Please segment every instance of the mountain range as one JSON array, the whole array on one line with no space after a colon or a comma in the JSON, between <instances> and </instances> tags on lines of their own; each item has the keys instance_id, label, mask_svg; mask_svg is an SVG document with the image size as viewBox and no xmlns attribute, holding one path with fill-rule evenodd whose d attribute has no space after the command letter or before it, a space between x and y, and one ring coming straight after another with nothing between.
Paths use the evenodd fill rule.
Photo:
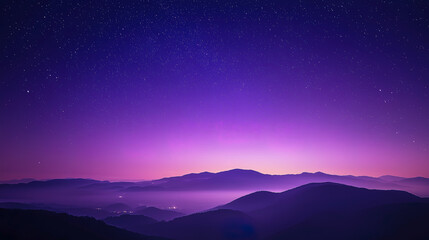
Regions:
<instances>
[{"instance_id":1,"label":"mountain range","mask_svg":"<svg viewBox=\"0 0 429 240\"><path fill-rule=\"evenodd\" d=\"M68 215L38 210L0 210L0 221L8 224L3 225L2 233L7 234L5 239L13 239L8 237L17 235L17 239L30 239L15 232L24 230L36 236L44 236L46 240L73 231L68 239L81 239L79 233L93 237L94 231L112 232L108 238L97 239L152 239L148 236L178 240L215 239L279 240L285 239L426 239L429 235L429 199L419 197L407 192L395 190L373 190L329 182L307 184L282 192L259 191L243 196L225 204L197 213L176 217L167 221L156 219L140 214L128 213L101 219L107 224L118 228L106 228L104 224L97 220L85 217L73 217ZM15 203L3 203L0 207L19 208L28 208L28 205ZM124 204L110 204L106 209L117 210L129 207ZM49 224L53 226L62 225L51 234L46 229ZM29 226L31 221L43 221L33 226ZM141 211L151 207L141 207ZM118 227L124 229L119 232Z\"/></svg>"},{"instance_id":2,"label":"mountain range","mask_svg":"<svg viewBox=\"0 0 429 240\"><path fill-rule=\"evenodd\" d=\"M71 234L75 239L85 239L85 235L92 239L152 239L148 236L179 240L208 239L313 239L318 235L322 239L402 239L410 237L414 239L427 239L429 222L429 201L425 197L429 196L429 179L421 177L407 178L386 175L379 177L330 175L321 172L280 175L269 175L250 170L234 169L217 173L204 172L140 182L113 182L88 179L59 179L0 184L0 195L1 221L11 223L2 227L3 239L48 239L63 238L61 231ZM50 224L60 230L50 233L47 229ZM32 227L29 221L43 221L47 224L38 223ZM98 231L110 232L113 234L95 235ZM31 235L22 235L23 230Z\"/></svg>"},{"instance_id":3,"label":"mountain range","mask_svg":"<svg viewBox=\"0 0 429 240\"><path fill-rule=\"evenodd\" d=\"M0 209L0 239L9 240L15 239L22 240L56 240L60 239L101 240L112 240L116 239L129 240L161 240L164 238L146 236L121 229L108 225L106 223L87 217L79 217L71 216L66 214L40 210Z\"/></svg>"},{"instance_id":4,"label":"mountain range","mask_svg":"<svg viewBox=\"0 0 429 240\"><path fill-rule=\"evenodd\" d=\"M151 239L155 237L180 240L215 239L247 239L252 240L305 239L426 239L429 235L429 199L420 197L404 191L394 190L373 190L329 182L311 183L281 192L257 191L213 208L187 215L171 210L142 206L129 210L130 206L123 203L112 203L96 211L104 211L111 215L97 220L86 217L76 217L61 213L58 205L11 203L1 203L0 208L10 208L0 210L0 222L3 222L2 229L3 239L57 239L69 234L72 237L64 239ZM246 172L247 176L262 176L254 172ZM81 180L77 180L76 185L88 187ZM54 230L49 232L50 226L54 226ZM35 185L40 188L42 182ZM47 210L29 210L38 208ZM226 175L231 178L231 171ZM49 189L53 185L48 183ZM33 226L30 222L37 222ZM103 234L97 235L100 230ZM74 185L69 183L65 186Z\"/></svg>"},{"instance_id":5,"label":"mountain range","mask_svg":"<svg viewBox=\"0 0 429 240\"><path fill-rule=\"evenodd\" d=\"M88 189L95 190L113 190L125 192L130 191L163 191L198 190L266 190L270 189L275 190L284 190L299 186L307 183L318 182L333 182L345 184L353 186L380 189L387 189L406 190L417 195L425 196L429 196L429 178L420 177L408 178L387 175L379 177L358 176L346 175L333 175L320 172L309 173L277 175L263 174L253 170L234 169L216 173L207 172L186 174L182 176L164 178L156 180L133 182L117 182L101 181L89 179L57 179L41 181L27 179L23 182L12 180L0 184L0 192L3 197L7 195L5 191L13 191L29 189L45 189L58 187L65 188L78 188L82 190Z\"/></svg>"},{"instance_id":6,"label":"mountain range","mask_svg":"<svg viewBox=\"0 0 429 240\"><path fill-rule=\"evenodd\" d=\"M317 236L313 231L325 237L317 239L368 239L376 235L378 239L400 239L408 234L416 239L425 239L421 236L429 236L428 223L429 199L419 197L403 191L391 190L371 190L334 183L311 183L281 193L265 192L257 192L244 196L226 204L207 211L177 218L167 222L160 222L140 225L136 232L144 234L181 240L204 239L313 239ZM323 222L322 226L326 226L327 232L319 227L318 222ZM357 234L358 238L354 238L353 234Z\"/></svg>"},{"instance_id":7,"label":"mountain range","mask_svg":"<svg viewBox=\"0 0 429 240\"><path fill-rule=\"evenodd\" d=\"M429 179L421 177L407 178L392 176L371 177L365 176L353 176L349 175L343 176L326 174L321 172L296 174L276 175L263 174L252 170L235 169L216 173L205 172L189 174L175 177L164 178L156 180L135 182L113 182L88 179L58 179L26 182L14 184L0 184L0 202L15 202L37 204L45 203L52 207L53 204L62 205L58 208L68 208L68 212L72 211L77 215L96 209L91 215L100 219L110 216L114 210L105 207L118 202L129 206L114 212L132 211L139 207L149 206L186 213L199 212L225 203L241 196L257 191L269 191L280 192L310 183L325 182L332 182L371 189L392 190L399 190L406 191L421 197L429 197ZM168 216L162 220L171 220Z\"/></svg>"}]
</instances>

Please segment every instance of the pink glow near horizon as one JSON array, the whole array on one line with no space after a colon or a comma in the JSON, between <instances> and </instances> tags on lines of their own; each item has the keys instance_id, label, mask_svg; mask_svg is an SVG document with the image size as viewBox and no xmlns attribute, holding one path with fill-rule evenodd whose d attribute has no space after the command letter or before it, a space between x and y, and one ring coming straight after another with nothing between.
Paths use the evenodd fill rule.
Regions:
<instances>
[{"instance_id":1,"label":"pink glow near horizon","mask_svg":"<svg viewBox=\"0 0 429 240\"><path fill-rule=\"evenodd\" d=\"M116 1L81 5L71 0L66 4L40 4L9 0L5 11L0 73L0 179L36 178L40 179L79 177L99 179L151 179L205 171L215 172L236 168L253 169L264 173L279 174L322 171L331 174L420 176L429 177L429 39L427 11L418 4L399 1L394 4L382 0L376 10L361 1L352 1L329 8L316 4L299 1L263 1L217 4L187 1L171 4L146 1L127 3Z\"/></svg>"},{"instance_id":2,"label":"pink glow near horizon","mask_svg":"<svg viewBox=\"0 0 429 240\"><path fill-rule=\"evenodd\" d=\"M269 174L283 174L320 171L332 174L378 176L387 174L411 177L428 175L428 170L420 166L407 166L408 157L425 165L425 156L417 156L413 150L401 148L397 144L363 135L337 131L321 131L317 129L270 126L270 124L260 125L253 124L237 126L236 124L229 125L217 122L213 127L194 124L180 128L180 131L157 130L150 132L123 132L102 137L98 136L96 141L90 137L65 147L61 143L51 142L50 148L37 148L39 155L32 155L38 161L28 166L14 166L22 175L2 175L2 179L33 177L38 179L51 178L81 177L108 180L133 179L153 179L205 171L216 172L236 168L251 169ZM74 159L86 159L78 164L74 164ZM148 134L158 137L147 138Z\"/></svg>"}]
</instances>

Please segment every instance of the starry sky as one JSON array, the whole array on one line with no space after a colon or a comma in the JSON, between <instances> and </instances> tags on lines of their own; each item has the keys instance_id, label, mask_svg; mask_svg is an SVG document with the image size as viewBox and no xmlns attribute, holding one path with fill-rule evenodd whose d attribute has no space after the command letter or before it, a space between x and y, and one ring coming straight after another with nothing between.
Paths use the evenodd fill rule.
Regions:
<instances>
[{"instance_id":1,"label":"starry sky","mask_svg":"<svg viewBox=\"0 0 429 240\"><path fill-rule=\"evenodd\" d=\"M429 176L429 2L425 0L407 1L356 0L344 1L120 1L99 0L71 1L7 1L1 1L0 50L0 179L84 177L100 179L150 179L203 171L220 171L235 168L252 169L266 173L278 174L322 171L328 173L378 176L388 174L403 176Z\"/></svg>"}]
</instances>

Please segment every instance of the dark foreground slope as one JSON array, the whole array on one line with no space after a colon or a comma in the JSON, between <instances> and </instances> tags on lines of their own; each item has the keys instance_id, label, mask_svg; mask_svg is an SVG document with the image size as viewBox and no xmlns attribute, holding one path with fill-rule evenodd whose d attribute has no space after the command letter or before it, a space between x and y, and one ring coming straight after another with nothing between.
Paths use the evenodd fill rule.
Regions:
<instances>
[{"instance_id":1,"label":"dark foreground slope","mask_svg":"<svg viewBox=\"0 0 429 240\"><path fill-rule=\"evenodd\" d=\"M215 240L230 239L238 240L259 239L271 239L275 240L286 239L327 239L331 240L340 239L402 239L425 239L429 239L428 229L429 215L429 204L427 200L403 191L371 190L333 183L317 183L315 184L308 184L282 193L258 192L244 196L230 203L211 211L180 217L168 222L160 222L152 224L142 224L138 227L132 227L133 223L126 223L126 228L143 234L170 238L178 240L211 239Z\"/></svg>"},{"instance_id":2,"label":"dark foreground slope","mask_svg":"<svg viewBox=\"0 0 429 240\"><path fill-rule=\"evenodd\" d=\"M254 221L261 236L268 237L289 229L294 226L317 216L337 216L343 214L348 214L344 217L346 221L352 221L353 214L364 210L386 205L406 203L426 203L427 199L420 198L414 195L401 191L371 190L333 183L317 183L315 184L309 184L290 190L281 193L259 192L247 195L223 206L218 207L217 209L229 209L242 211L251 216ZM396 220L396 214L391 217L387 217L391 213L386 212L386 217L390 221ZM311 232L311 228L306 229Z\"/></svg>"},{"instance_id":3,"label":"dark foreground slope","mask_svg":"<svg viewBox=\"0 0 429 240\"><path fill-rule=\"evenodd\" d=\"M257 235L251 218L242 212L231 210L217 210L208 212L194 214L178 218L168 222L160 222L156 224L146 226L146 228L142 228L140 232L149 235L153 235L180 240L250 240L257 239Z\"/></svg>"},{"instance_id":4,"label":"dark foreground slope","mask_svg":"<svg viewBox=\"0 0 429 240\"><path fill-rule=\"evenodd\" d=\"M113 240L119 239L124 240L154 240L159 238L145 236L107 225L103 222L87 217L76 217L65 214L39 210L0 209L0 239L5 240L40 240L60 239L65 240Z\"/></svg>"},{"instance_id":5,"label":"dark foreground slope","mask_svg":"<svg viewBox=\"0 0 429 240\"><path fill-rule=\"evenodd\" d=\"M134 215L124 214L119 216L109 217L103 220L106 223L110 225L128 230L128 231L139 232L147 225L153 224L157 222L155 219L142 215Z\"/></svg>"},{"instance_id":6,"label":"dark foreground slope","mask_svg":"<svg viewBox=\"0 0 429 240\"><path fill-rule=\"evenodd\" d=\"M339 240L347 239L350 240L376 239L403 240L403 239L424 240L429 239L429 203L403 203L397 204L384 205L349 214L324 214L310 218L301 223L275 234L270 240L281 240L285 239L304 240L320 239Z\"/></svg>"},{"instance_id":7,"label":"dark foreground slope","mask_svg":"<svg viewBox=\"0 0 429 240\"><path fill-rule=\"evenodd\" d=\"M281 193L259 192L247 195L214 210L176 218L167 222L158 222L152 218L136 215L124 215L105 219L109 224L133 231L133 233L110 226L92 218L78 217L38 210L12 210L0 209L0 239L153 239L145 236L154 236L177 240L270 240L291 239L295 240L322 239L336 240L341 239L429 239L429 200L401 191L371 190L332 183L309 184Z\"/></svg>"}]
</instances>

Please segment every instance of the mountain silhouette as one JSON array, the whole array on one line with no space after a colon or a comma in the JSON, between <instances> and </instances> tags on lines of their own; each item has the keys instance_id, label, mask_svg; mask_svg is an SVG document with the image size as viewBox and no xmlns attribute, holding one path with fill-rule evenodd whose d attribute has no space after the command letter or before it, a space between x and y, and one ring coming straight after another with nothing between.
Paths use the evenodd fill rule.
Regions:
<instances>
[{"instance_id":1,"label":"mountain silhouette","mask_svg":"<svg viewBox=\"0 0 429 240\"><path fill-rule=\"evenodd\" d=\"M401 179L395 182L402 184L405 184L411 186L421 185L426 186L429 184L429 180L428 178L418 177L414 177L416 178L411 178Z\"/></svg>"},{"instance_id":2,"label":"mountain silhouette","mask_svg":"<svg viewBox=\"0 0 429 240\"><path fill-rule=\"evenodd\" d=\"M0 208L14 209L43 210L52 211L60 213L66 213L70 215L77 216L88 216L93 217L97 219L104 219L110 217L114 217L122 214L139 215L143 215L154 219L157 221L167 221L179 217L186 215L176 211L161 209L154 207L145 207L147 206L139 207L134 209L130 206L123 203L116 203L108 205L102 208L90 208L65 206L59 205L39 204L34 203L30 204L29 203L9 202L0 202Z\"/></svg>"},{"instance_id":3,"label":"mountain silhouette","mask_svg":"<svg viewBox=\"0 0 429 240\"><path fill-rule=\"evenodd\" d=\"M39 204L34 203L30 204L26 203L6 202L2 202L4 203L0 203L0 208L14 209L33 210L44 210L51 211L59 213L66 213L70 215L77 216L86 216L93 217L97 219L103 219L107 217L118 215L111 212L100 209L92 208L63 206L59 205Z\"/></svg>"},{"instance_id":4,"label":"mountain silhouette","mask_svg":"<svg viewBox=\"0 0 429 240\"><path fill-rule=\"evenodd\" d=\"M61 239L68 234L75 239L152 239L144 236L153 236L178 240L195 240L200 239L215 240L243 239L241 240L320 239L428 239L429 198L421 198L407 192L394 190L372 190L335 183L309 183L290 190L277 193L265 191L254 192L208 211L184 216L177 216L177 212L150 207L140 207L133 209L132 213L118 216L111 216L104 219L109 226L92 218L79 217L39 210L0 210L0 216L2 225L0 239ZM17 208L42 208L48 206L41 204L10 203L0 203L0 207ZM106 208L116 210L131 207L122 203L114 203ZM146 215L142 215L142 212L156 215L161 221ZM235 177L234 171L225 174ZM124 228L124 232L119 232L116 227ZM53 233L48 232L53 227ZM256 173L246 172L251 175ZM58 212L59 206L55 206Z\"/></svg>"},{"instance_id":5,"label":"mountain silhouette","mask_svg":"<svg viewBox=\"0 0 429 240\"><path fill-rule=\"evenodd\" d=\"M139 207L134 210L134 214L139 215L143 215L157 220L158 221L167 221L171 220L175 218L184 216L185 214L176 211L160 209L155 207Z\"/></svg>"},{"instance_id":6,"label":"mountain silhouette","mask_svg":"<svg viewBox=\"0 0 429 240\"><path fill-rule=\"evenodd\" d=\"M159 236L180 240L198 240L202 239L209 240L233 240L250 240L257 239L257 235L251 218L242 212L231 210L218 210L201 213L198 213L178 218L168 222L161 222L151 225L147 225L138 232L148 235Z\"/></svg>"},{"instance_id":7,"label":"mountain silhouette","mask_svg":"<svg viewBox=\"0 0 429 240\"><path fill-rule=\"evenodd\" d=\"M215 209L229 209L241 211L246 212L250 212L272 205L278 201L282 198L282 194L278 193L275 193L267 191L259 191L244 196L237 199L227 204L214 208Z\"/></svg>"},{"instance_id":8,"label":"mountain silhouette","mask_svg":"<svg viewBox=\"0 0 429 240\"><path fill-rule=\"evenodd\" d=\"M15 209L32 210L48 210L49 207L41 205L31 204L24 203L10 202L3 202L1 203L0 204L0 208Z\"/></svg>"},{"instance_id":9,"label":"mountain silhouette","mask_svg":"<svg viewBox=\"0 0 429 240\"><path fill-rule=\"evenodd\" d=\"M417 182L412 178L409 179L405 178L390 176L383 176L379 178L363 176L354 176L348 175L346 176L332 175L320 172L312 173L304 172L300 174L273 175L263 174L253 170L234 169L226 171L215 173L206 172L189 174L181 176L160 179L148 182L141 182L136 185L143 184L141 187L131 186L123 190L126 191L148 191L152 190L157 191L198 190L251 190L255 191L262 190L284 190L289 189L310 183L325 182L333 182L352 186L376 189L389 190L393 189L413 192L417 193L421 196L429 196L429 179L419 177Z\"/></svg>"},{"instance_id":10,"label":"mountain silhouette","mask_svg":"<svg viewBox=\"0 0 429 240\"><path fill-rule=\"evenodd\" d=\"M30 178L25 178L21 179L17 179L2 181L0 181L0 184L13 184L24 183L28 183L34 181L36 181L36 179Z\"/></svg>"},{"instance_id":11,"label":"mountain silhouette","mask_svg":"<svg viewBox=\"0 0 429 240\"><path fill-rule=\"evenodd\" d=\"M109 217L103 220L106 223L113 226L125 229L131 231L135 232L139 232L143 227L144 226L149 224L153 224L157 222L155 219L146 216L140 215L134 215L124 214L119 216Z\"/></svg>"},{"instance_id":12,"label":"mountain silhouette","mask_svg":"<svg viewBox=\"0 0 429 240\"><path fill-rule=\"evenodd\" d=\"M269 238L269 240L278 240L289 239L304 240L321 239L338 240L347 239L351 240L370 239L381 239L400 240L404 239L423 240L428 239L429 235L429 203L402 203L400 204L393 204L383 205L348 214L334 213L317 215L278 233Z\"/></svg>"},{"instance_id":13,"label":"mountain silhouette","mask_svg":"<svg viewBox=\"0 0 429 240\"><path fill-rule=\"evenodd\" d=\"M416 221L407 221L412 218L420 219L427 214L428 199L421 198L406 192L393 190L371 190L334 183L311 183L280 193L275 193L264 191L257 192L244 196L213 210L177 218L171 221L145 224L132 228L128 224L127 229L143 234L170 238L179 240L186 239L294 239L382 239L378 236L394 236L398 234L402 236L428 236L423 228L425 221L421 224ZM316 233L320 233L321 238L317 238L312 229ZM357 233L358 238L353 238L353 233ZM414 225L408 227L407 222ZM399 224L402 228L396 228ZM326 225L326 230L322 227Z\"/></svg>"},{"instance_id":14,"label":"mountain silhouette","mask_svg":"<svg viewBox=\"0 0 429 240\"><path fill-rule=\"evenodd\" d=\"M26 183L10 184L0 184L0 199L21 200L30 199L34 201L36 199L42 201L46 198L61 198L70 199L82 195L90 195L94 196L107 194L111 198L117 198L119 193L136 192L177 191L189 190L198 191L223 190L258 191L262 190L277 191L282 191L310 183L323 182L334 182L359 187L387 190L393 189L407 191L425 197L429 197L429 179L420 177L416 178L404 178L392 176L383 176L378 178L362 176L342 176L327 174L322 172L278 175L263 174L253 170L235 169L216 173L205 172L188 174L181 176L172 177L149 181L133 182L118 182L100 181L89 179L56 179L44 181L34 181Z\"/></svg>"},{"instance_id":15,"label":"mountain silhouette","mask_svg":"<svg viewBox=\"0 0 429 240\"><path fill-rule=\"evenodd\" d=\"M76 217L61 213L57 213L41 210L0 209L0 239L9 240L55 240L59 239L76 240L111 240L115 239L130 240L151 240L162 239L157 237L151 237L131 232L108 225L103 222L87 217Z\"/></svg>"},{"instance_id":16,"label":"mountain silhouette","mask_svg":"<svg viewBox=\"0 0 429 240\"><path fill-rule=\"evenodd\" d=\"M109 205L104 207L103 209L109 211L116 211L118 212L127 211L133 208L128 205L123 203L112 203L114 204L109 204Z\"/></svg>"},{"instance_id":17,"label":"mountain silhouette","mask_svg":"<svg viewBox=\"0 0 429 240\"><path fill-rule=\"evenodd\" d=\"M85 179L75 178L73 179L55 179L43 181L33 181L15 184L4 184L0 185L0 189L18 188L24 189L29 188L34 189L49 188L62 187L60 188L69 187L77 187L100 182L100 181L89 179Z\"/></svg>"},{"instance_id":18,"label":"mountain silhouette","mask_svg":"<svg viewBox=\"0 0 429 240\"><path fill-rule=\"evenodd\" d=\"M263 174L252 170L235 169L227 171L213 173L207 172L195 173L149 181L135 182L118 182L100 181L88 179L58 179L15 184L0 184L0 202L42 203L57 204L62 206L41 209L63 212L78 216L90 216L100 219L120 214L132 212L136 206L147 205L158 207L178 207L177 211L189 214L205 210L230 201L240 196L258 191L271 191L280 192L310 183L331 182L372 189L390 190L392 189L406 191L422 197L429 196L429 180L425 178L403 178L391 176L383 176L379 178L363 176L344 176L332 175L320 172L295 174L277 175ZM143 212L138 214L148 216L160 220L170 220L181 215L174 215L165 217ZM105 206L119 202L130 206L116 209Z\"/></svg>"},{"instance_id":19,"label":"mountain silhouette","mask_svg":"<svg viewBox=\"0 0 429 240\"><path fill-rule=\"evenodd\" d=\"M279 193L263 192L258 192L242 197L227 204L216 208L217 209L229 209L243 211L253 218L262 234L266 236L290 227L313 216L324 213L341 213L360 210L387 204L400 203L404 203L425 202L426 200L406 192L389 190L371 190L334 183L313 183L298 187L294 189Z\"/></svg>"}]
</instances>

